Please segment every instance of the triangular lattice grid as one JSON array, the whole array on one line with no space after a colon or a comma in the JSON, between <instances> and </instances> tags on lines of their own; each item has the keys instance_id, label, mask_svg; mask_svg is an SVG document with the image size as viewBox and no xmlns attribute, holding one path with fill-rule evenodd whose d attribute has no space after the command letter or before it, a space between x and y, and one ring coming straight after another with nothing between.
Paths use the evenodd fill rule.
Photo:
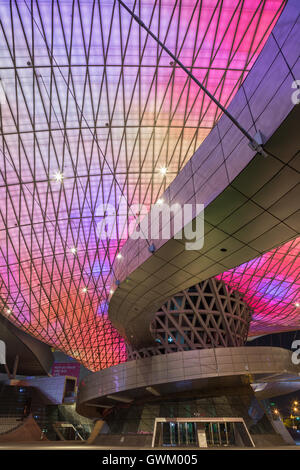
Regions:
<instances>
[{"instance_id":1,"label":"triangular lattice grid","mask_svg":"<svg viewBox=\"0 0 300 470\"><path fill-rule=\"evenodd\" d=\"M113 262L124 240L119 226L110 241L99 238L97 209L101 203L110 203L117 209L120 196L124 196L129 203L145 204L146 208L157 200L211 130L220 117L219 109L203 94L120 6L116 0L0 1L0 59L1 63L0 114L0 297L4 312L18 327L75 357L92 370L97 370L124 360L122 341L107 323L106 310ZM269 35L285 4L285 0L137 0L127 0L127 4L194 73L224 106L228 104L247 75ZM58 172L63 173L63 182L56 182L52 176ZM161 166L169 169L164 177L160 172ZM78 251L75 257L70 250L75 246Z\"/></svg>"},{"instance_id":2,"label":"triangular lattice grid","mask_svg":"<svg viewBox=\"0 0 300 470\"><path fill-rule=\"evenodd\" d=\"M238 291L233 291L222 282L213 278L207 280L179 293L168 300L156 314L151 326L152 335L157 343L157 347L146 348L136 351L128 345L128 357L131 359L188 350L210 348L243 346L247 338L252 311L242 298Z\"/></svg>"}]
</instances>

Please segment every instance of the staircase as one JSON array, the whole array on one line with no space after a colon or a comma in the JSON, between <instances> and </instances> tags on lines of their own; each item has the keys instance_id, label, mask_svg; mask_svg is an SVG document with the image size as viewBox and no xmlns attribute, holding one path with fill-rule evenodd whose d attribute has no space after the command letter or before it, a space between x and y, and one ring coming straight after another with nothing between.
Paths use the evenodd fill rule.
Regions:
<instances>
[{"instance_id":1,"label":"staircase","mask_svg":"<svg viewBox=\"0 0 300 470\"><path fill-rule=\"evenodd\" d=\"M55 426L59 423L69 423L84 439L88 438L93 427L92 421L82 417L75 412L75 405L66 405L64 406L50 405L48 400L40 391L33 387L2 384L0 382L0 435L11 431L21 425L24 419L31 413L34 419L48 440L59 440L58 434L55 430Z\"/></svg>"}]
</instances>

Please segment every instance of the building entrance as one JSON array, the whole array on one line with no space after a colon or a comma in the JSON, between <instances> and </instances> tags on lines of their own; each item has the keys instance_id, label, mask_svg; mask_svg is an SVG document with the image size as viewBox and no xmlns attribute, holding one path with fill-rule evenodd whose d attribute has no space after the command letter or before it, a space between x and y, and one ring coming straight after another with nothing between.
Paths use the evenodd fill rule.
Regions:
<instances>
[{"instance_id":1,"label":"building entrance","mask_svg":"<svg viewBox=\"0 0 300 470\"><path fill-rule=\"evenodd\" d=\"M163 434L162 439L162 446L193 446L197 445L196 423L189 422L191 423L183 422L172 422L168 422L162 423L162 430Z\"/></svg>"},{"instance_id":2,"label":"building entrance","mask_svg":"<svg viewBox=\"0 0 300 470\"><path fill-rule=\"evenodd\" d=\"M173 447L226 447L230 446L255 447L243 418L156 418L154 427L154 431L152 443L152 447L168 446Z\"/></svg>"}]
</instances>

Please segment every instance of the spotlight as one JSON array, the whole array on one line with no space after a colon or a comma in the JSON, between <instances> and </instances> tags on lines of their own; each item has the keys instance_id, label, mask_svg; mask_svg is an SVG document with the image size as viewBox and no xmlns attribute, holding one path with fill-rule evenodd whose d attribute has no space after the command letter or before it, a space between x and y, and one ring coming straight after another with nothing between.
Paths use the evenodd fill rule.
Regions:
<instances>
[{"instance_id":1,"label":"spotlight","mask_svg":"<svg viewBox=\"0 0 300 470\"><path fill-rule=\"evenodd\" d=\"M61 183L63 181L64 177L63 173L59 171L58 171L54 174L54 178L56 182L60 182Z\"/></svg>"},{"instance_id":2,"label":"spotlight","mask_svg":"<svg viewBox=\"0 0 300 470\"><path fill-rule=\"evenodd\" d=\"M300 303L298 302L296 302L295 305L296 308L299 308L300 307Z\"/></svg>"},{"instance_id":3,"label":"spotlight","mask_svg":"<svg viewBox=\"0 0 300 470\"><path fill-rule=\"evenodd\" d=\"M115 292L111 289L110 292L111 295Z\"/></svg>"},{"instance_id":4,"label":"spotlight","mask_svg":"<svg viewBox=\"0 0 300 470\"><path fill-rule=\"evenodd\" d=\"M164 200L162 199L158 199L157 202L158 205L160 205L164 203Z\"/></svg>"},{"instance_id":5,"label":"spotlight","mask_svg":"<svg viewBox=\"0 0 300 470\"><path fill-rule=\"evenodd\" d=\"M118 259L122 259L123 257L121 253L118 253L116 257Z\"/></svg>"},{"instance_id":6,"label":"spotlight","mask_svg":"<svg viewBox=\"0 0 300 470\"><path fill-rule=\"evenodd\" d=\"M166 167L162 167L161 169L160 167L160 173L165 176L167 172L167 168Z\"/></svg>"},{"instance_id":7,"label":"spotlight","mask_svg":"<svg viewBox=\"0 0 300 470\"><path fill-rule=\"evenodd\" d=\"M88 290L87 287L85 287L82 289L82 293L87 293Z\"/></svg>"},{"instance_id":8,"label":"spotlight","mask_svg":"<svg viewBox=\"0 0 300 470\"><path fill-rule=\"evenodd\" d=\"M70 250L73 255L76 255L77 253L77 248L76 247L72 247L71 250Z\"/></svg>"}]
</instances>

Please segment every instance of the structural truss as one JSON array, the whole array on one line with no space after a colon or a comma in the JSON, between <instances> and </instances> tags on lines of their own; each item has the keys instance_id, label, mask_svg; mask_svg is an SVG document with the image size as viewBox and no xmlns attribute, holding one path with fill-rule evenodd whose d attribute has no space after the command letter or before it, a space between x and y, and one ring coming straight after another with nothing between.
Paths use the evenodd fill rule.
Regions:
<instances>
[{"instance_id":1,"label":"structural truss","mask_svg":"<svg viewBox=\"0 0 300 470\"><path fill-rule=\"evenodd\" d=\"M0 296L4 314L19 327L76 358L92 370L108 367L125 359L125 346L107 319L107 306L113 262L126 237L128 225L132 217L128 208L131 204L143 204L147 210L159 197L189 159L220 117L220 111L145 33L115 0L15 0L2 0L0 4L0 128ZM128 4L224 106L228 105L259 54L284 6L284 0L128 0ZM126 223L124 228L117 223L114 234L108 240L101 224L101 204L111 204L118 213L121 196Z\"/></svg>"},{"instance_id":2,"label":"structural truss","mask_svg":"<svg viewBox=\"0 0 300 470\"><path fill-rule=\"evenodd\" d=\"M246 342L252 314L251 310L238 291L230 289L224 282L211 278L190 287L167 300L167 301L156 314L151 325L151 331L156 343L153 347L135 350L128 344L128 359L130 360L157 355L189 350L222 347L234 347L243 346Z\"/></svg>"}]
</instances>

